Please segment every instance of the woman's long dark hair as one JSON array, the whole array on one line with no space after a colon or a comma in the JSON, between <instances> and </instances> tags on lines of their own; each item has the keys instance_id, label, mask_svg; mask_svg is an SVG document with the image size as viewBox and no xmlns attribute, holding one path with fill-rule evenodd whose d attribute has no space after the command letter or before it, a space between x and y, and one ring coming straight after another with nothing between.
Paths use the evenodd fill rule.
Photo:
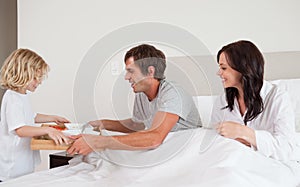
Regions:
<instances>
[{"instance_id":1,"label":"woman's long dark hair","mask_svg":"<svg viewBox=\"0 0 300 187\"><path fill-rule=\"evenodd\" d=\"M218 64L221 53L224 53L230 67L242 74L242 85L244 93L244 101L247 108L247 112L243 122L247 125L247 122L252 120L258 116L263 110L263 102L260 93L263 84L264 68L264 60L263 56L259 50L252 42L248 41L241 40L227 45L220 50L217 55ZM223 108L229 108L232 112L234 103L234 99L238 97L238 89L231 87L226 88L226 95L227 103L228 105Z\"/></svg>"}]
</instances>

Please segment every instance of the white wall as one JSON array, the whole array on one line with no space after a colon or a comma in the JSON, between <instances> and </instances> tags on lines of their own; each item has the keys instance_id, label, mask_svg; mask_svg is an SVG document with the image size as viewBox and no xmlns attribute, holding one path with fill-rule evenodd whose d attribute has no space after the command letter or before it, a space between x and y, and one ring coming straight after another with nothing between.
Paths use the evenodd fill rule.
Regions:
<instances>
[{"instance_id":1,"label":"white wall","mask_svg":"<svg viewBox=\"0 0 300 187\"><path fill-rule=\"evenodd\" d=\"M241 39L248 39L254 42L264 52L300 51L300 26L299 22L300 14L299 10L300 0L254 0L250 1L242 0L190 0L177 2L172 0L155 0L149 1L133 0L121 1L113 0L109 1L93 0L18 0L18 46L31 48L44 57L51 67L51 71L48 78L32 97L33 108L39 112L60 114L73 121L77 120L81 122L97 118L94 109L99 117L125 117L130 114L131 102L126 102L121 106L123 98L131 100L132 95L128 84L122 80L123 54L129 48L137 44L137 38L141 37L141 42L149 41L163 49L167 56L179 56L185 54L187 49L179 45L193 41L192 36L196 37L199 42L204 44L200 50L188 51L188 55L215 55L219 48L227 43ZM174 32L161 33L159 28L146 28L148 22L162 23L174 27ZM128 28L133 24L138 24L145 23L146 32L125 32L121 31L124 27ZM174 35L175 31L184 31L188 33L189 39ZM85 73L78 68L83 68L87 65L95 65L97 58L101 59L95 68L89 67ZM174 38L178 43L166 42L156 38ZM115 116L115 106L125 107L119 115ZM117 84L122 90L117 93L113 93ZM86 88L95 95L84 95ZM73 106L73 97L77 98L74 104ZM149 32L149 39L144 35ZM79 80L80 87L75 86ZM75 116L74 111L81 114ZM119 42L127 39L125 43ZM82 104L86 100L87 105ZM111 52L110 56L105 53ZM111 38L106 36L116 36ZM97 75L97 78L91 77ZM181 70L186 74L185 70Z\"/></svg>"},{"instance_id":2,"label":"white wall","mask_svg":"<svg viewBox=\"0 0 300 187\"><path fill-rule=\"evenodd\" d=\"M186 30L195 36L204 43L212 54L216 53L220 47L229 42L241 39L249 39L256 43L263 52L290 51L300 51L300 26L299 22L300 14L298 10L300 6L300 1L294 0L278 1L270 0L258 1L233 0L221 1L216 0L186 1L176 2L169 0L162 1L158 0L148 1L130 0L126 1L74 0L18 0L18 46L31 48L41 54L51 66L51 71L48 78L33 97L33 104L36 109L42 112L58 113L75 121L75 116L73 112L72 96L73 86L79 65L93 44L100 40L105 36L118 29L132 24L146 22L159 22L173 25ZM122 67L123 52L130 46L116 47L115 51L119 56L117 62ZM119 76L113 76L111 81L105 80L108 87ZM103 107L105 116L112 117L111 112ZM168 56L178 55L172 51L164 50ZM114 48L112 41L109 47ZM130 33L135 36L140 33ZM124 38L132 36L124 35Z\"/></svg>"}]
</instances>

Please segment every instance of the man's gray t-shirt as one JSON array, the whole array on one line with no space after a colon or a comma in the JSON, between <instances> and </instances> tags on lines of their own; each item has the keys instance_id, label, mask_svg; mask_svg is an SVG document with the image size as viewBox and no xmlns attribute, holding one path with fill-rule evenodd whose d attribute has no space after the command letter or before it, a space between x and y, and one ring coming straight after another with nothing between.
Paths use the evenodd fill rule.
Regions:
<instances>
[{"instance_id":1,"label":"man's gray t-shirt","mask_svg":"<svg viewBox=\"0 0 300 187\"><path fill-rule=\"evenodd\" d=\"M178 115L179 119L177 123L171 131L176 131L181 130L201 127L202 123L200 119L200 116L191 96L177 84L169 82L163 79L160 83L158 93L156 98L151 101L149 101L147 96L143 93L137 93L135 97L132 120L136 122L143 122L147 129L148 129L152 126L152 122L155 115L158 111L166 112Z\"/></svg>"}]
</instances>

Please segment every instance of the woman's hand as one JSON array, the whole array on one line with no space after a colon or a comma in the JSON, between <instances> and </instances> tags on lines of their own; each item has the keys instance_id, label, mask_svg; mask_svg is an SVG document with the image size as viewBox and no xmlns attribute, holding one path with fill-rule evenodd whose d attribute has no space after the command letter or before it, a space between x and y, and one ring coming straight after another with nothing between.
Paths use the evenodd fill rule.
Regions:
<instances>
[{"instance_id":1,"label":"woman's hand","mask_svg":"<svg viewBox=\"0 0 300 187\"><path fill-rule=\"evenodd\" d=\"M241 124L229 121L225 121L218 124L216 129L219 134L225 137L233 139L240 138L241 135L243 130L243 125L241 125Z\"/></svg>"},{"instance_id":2,"label":"woman's hand","mask_svg":"<svg viewBox=\"0 0 300 187\"><path fill-rule=\"evenodd\" d=\"M216 129L219 134L227 138L235 139L236 140L248 146L252 146L250 145L256 146L256 140L254 130L244 125L242 125L238 123L230 121L226 121L218 124Z\"/></svg>"}]
</instances>

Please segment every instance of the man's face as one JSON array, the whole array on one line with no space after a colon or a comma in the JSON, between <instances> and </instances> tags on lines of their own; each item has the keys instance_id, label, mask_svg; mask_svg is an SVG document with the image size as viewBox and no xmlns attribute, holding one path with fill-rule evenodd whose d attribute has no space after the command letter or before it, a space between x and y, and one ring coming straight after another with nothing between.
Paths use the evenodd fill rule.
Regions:
<instances>
[{"instance_id":1,"label":"man's face","mask_svg":"<svg viewBox=\"0 0 300 187\"><path fill-rule=\"evenodd\" d=\"M148 76L143 75L140 69L134 62L134 61L133 57L131 57L127 59L125 63L126 65L126 71L125 80L128 80L131 85L132 88L135 93L140 92L145 92L147 89L148 88L147 83Z\"/></svg>"}]
</instances>

